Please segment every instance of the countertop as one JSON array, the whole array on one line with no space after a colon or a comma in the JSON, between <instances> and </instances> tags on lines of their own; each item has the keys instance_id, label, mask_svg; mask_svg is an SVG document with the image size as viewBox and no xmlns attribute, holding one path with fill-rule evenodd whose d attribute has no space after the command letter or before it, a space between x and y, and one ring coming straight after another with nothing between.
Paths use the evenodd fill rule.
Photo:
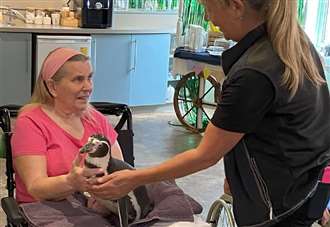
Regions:
<instances>
[{"instance_id":1,"label":"countertop","mask_svg":"<svg viewBox=\"0 0 330 227\"><path fill-rule=\"evenodd\" d=\"M171 28L172 27L166 28L162 27L162 28L153 27L147 28L141 28L134 26L126 26L114 27L103 29L84 28L68 27L48 25L23 24L18 24L13 26L3 25L5 24L0 24L0 32L6 32L29 33L47 33L51 34L53 33L60 34L58 33L65 34L158 34L171 33L175 33L175 29Z\"/></svg>"}]
</instances>

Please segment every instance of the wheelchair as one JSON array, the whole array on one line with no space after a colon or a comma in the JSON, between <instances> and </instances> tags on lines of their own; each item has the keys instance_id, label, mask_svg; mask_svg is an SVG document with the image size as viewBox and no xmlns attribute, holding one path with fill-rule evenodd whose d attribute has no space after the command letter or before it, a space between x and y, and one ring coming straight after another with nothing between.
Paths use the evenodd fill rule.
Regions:
<instances>
[{"instance_id":1,"label":"wheelchair","mask_svg":"<svg viewBox=\"0 0 330 227\"><path fill-rule=\"evenodd\" d=\"M206 222L210 224L211 226L212 227L236 227L234 216L232 210L232 198L231 196L227 194L223 194L221 197L213 202L209 210L207 215Z\"/></svg>"},{"instance_id":2,"label":"wheelchair","mask_svg":"<svg viewBox=\"0 0 330 227\"><path fill-rule=\"evenodd\" d=\"M1 205L7 217L7 227L27 227L28 225L19 207L16 202L14 193L15 187L13 163L11 149L10 140L12 132L11 128L10 117L17 117L20 106L12 105L0 106L0 127L3 132L5 141L6 169L8 197L2 198L1 201ZM124 158L125 161L134 166L133 143L132 115L130 110L127 105L123 104L110 103L106 102L92 102L91 104L100 112L106 115L113 115L121 117L115 127L118 134L118 141L122 149ZM213 227L219 226L220 227L235 227L234 220L231 210L231 200L230 196L226 196L224 195L213 203L210 208L208 213L206 222L210 224Z\"/></svg>"},{"instance_id":3,"label":"wheelchair","mask_svg":"<svg viewBox=\"0 0 330 227\"><path fill-rule=\"evenodd\" d=\"M8 193L8 197L2 198L1 201L1 205L7 217L7 227L27 227L28 225L19 207L16 202L14 193L15 187L13 163L10 140L12 133L10 119L12 117L16 117L21 106L15 105L6 105L0 107L0 128L2 129L4 137L6 165L6 171L7 181L6 185ZM133 143L132 115L128 105L123 104L104 102L91 102L92 105L99 111L105 115L114 115L120 118L118 122L114 128L118 134L117 140L121 147L123 154L124 160L131 165L134 166Z\"/></svg>"}]
</instances>

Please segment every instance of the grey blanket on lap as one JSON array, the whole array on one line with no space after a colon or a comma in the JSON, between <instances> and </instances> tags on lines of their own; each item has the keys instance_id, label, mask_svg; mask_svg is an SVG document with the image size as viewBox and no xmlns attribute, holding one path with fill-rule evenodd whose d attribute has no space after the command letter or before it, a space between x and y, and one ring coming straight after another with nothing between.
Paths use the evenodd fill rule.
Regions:
<instances>
[{"instance_id":1,"label":"grey blanket on lap","mask_svg":"<svg viewBox=\"0 0 330 227\"><path fill-rule=\"evenodd\" d=\"M52 201L48 201L29 203L20 205L25 215L31 226L36 226L55 227L59 226L64 227L70 227L77 226L82 227L89 226L98 227L119 226L118 218L111 215L105 218L90 209L85 207L85 199L81 194L77 194L62 201L56 202ZM202 208L201 205L188 195L187 195L173 182L165 181L163 182L147 185L148 194L154 202L154 209L144 218L131 224L132 227L149 226L158 221L174 222L179 221L193 221L193 214L198 214L202 212Z\"/></svg>"}]
</instances>

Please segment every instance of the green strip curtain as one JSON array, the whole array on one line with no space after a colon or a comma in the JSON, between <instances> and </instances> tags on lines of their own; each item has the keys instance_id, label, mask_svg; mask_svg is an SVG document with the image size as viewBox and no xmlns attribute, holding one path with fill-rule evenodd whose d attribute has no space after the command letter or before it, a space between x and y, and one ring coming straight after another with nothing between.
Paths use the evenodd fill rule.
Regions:
<instances>
[{"instance_id":1,"label":"green strip curtain","mask_svg":"<svg viewBox=\"0 0 330 227\"><path fill-rule=\"evenodd\" d=\"M198 0L184 0L183 19L183 33L189 24L193 24L200 25L207 29L208 25L207 21L204 20L204 7L200 4ZM306 18L307 6L307 1L309 0L297 0L298 10L298 19L302 27L304 27ZM328 2L328 0L320 0L321 2L324 1ZM311 0L314 1L316 0Z\"/></svg>"},{"instance_id":2,"label":"green strip curtain","mask_svg":"<svg viewBox=\"0 0 330 227\"><path fill-rule=\"evenodd\" d=\"M204 20L204 9L203 5L200 4L198 0L184 0L183 17L183 32L185 32L188 25L191 24L200 25L207 29L208 25L207 21Z\"/></svg>"},{"instance_id":3,"label":"green strip curtain","mask_svg":"<svg viewBox=\"0 0 330 227\"><path fill-rule=\"evenodd\" d=\"M298 0L297 4L298 6L298 20L301 26L304 27L306 18L306 14L307 10L305 9L307 9L306 4L307 4L306 0Z\"/></svg>"},{"instance_id":4,"label":"green strip curtain","mask_svg":"<svg viewBox=\"0 0 330 227\"><path fill-rule=\"evenodd\" d=\"M149 8L152 5L153 10L158 10L162 11L171 10L176 10L178 6L178 1L180 0L126 0L129 1L129 8L132 9L145 9L146 1Z\"/></svg>"},{"instance_id":5,"label":"green strip curtain","mask_svg":"<svg viewBox=\"0 0 330 227\"><path fill-rule=\"evenodd\" d=\"M316 35L311 37L313 42L316 47L320 48L324 43L326 31L327 26L330 26L330 25L327 25L327 21L329 12L329 2L330 0L297 0L298 6L298 18L300 25L304 28L310 30L307 32L311 32ZM311 8L317 6L316 11L316 16L312 16L313 13L309 12L315 10L315 8ZM308 24L313 24L313 27L315 23L315 27L311 28L307 28Z\"/></svg>"}]
</instances>

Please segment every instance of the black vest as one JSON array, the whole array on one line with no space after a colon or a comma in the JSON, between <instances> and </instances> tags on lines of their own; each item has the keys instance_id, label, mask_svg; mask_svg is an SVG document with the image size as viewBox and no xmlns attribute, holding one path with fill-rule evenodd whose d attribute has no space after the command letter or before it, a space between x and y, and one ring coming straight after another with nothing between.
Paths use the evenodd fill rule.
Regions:
<instances>
[{"instance_id":1,"label":"black vest","mask_svg":"<svg viewBox=\"0 0 330 227\"><path fill-rule=\"evenodd\" d=\"M231 68L222 89L226 89L226 86L238 71L244 69L252 69L264 74L273 84L275 92L275 100L271 110L265 117L254 133L245 134L244 138L224 157L226 175L233 197L233 202L235 217L238 226L268 226L284 217L286 217L302 205L313 193L317 185L317 181L322 169L326 166L330 157L330 121L328 116L330 109L329 92L327 86L315 87L306 79L291 101L289 92L282 84L282 76L285 66L273 49L269 40L264 36L255 42L239 59ZM313 48L314 57L322 74L324 75L320 61ZM310 104L304 106L306 97L312 98ZM319 115L319 118L309 119L312 114ZM304 114L300 114L306 106L306 121ZM262 143L268 144L269 149L265 146L261 146ZM298 123L301 117L301 130ZM309 132L313 132L313 136L309 136ZM297 125L291 126L292 121Z\"/></svg>"}]
</instances>

